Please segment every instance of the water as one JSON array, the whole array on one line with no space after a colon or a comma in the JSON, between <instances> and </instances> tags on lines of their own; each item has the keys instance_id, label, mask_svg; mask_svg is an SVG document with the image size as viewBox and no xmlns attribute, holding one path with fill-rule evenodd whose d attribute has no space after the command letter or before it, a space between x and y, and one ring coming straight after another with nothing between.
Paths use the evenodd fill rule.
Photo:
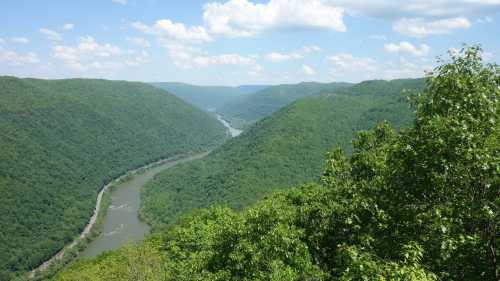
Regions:
<instances>
[{"instance_id":1,"label":"water","mask_svg":"<svg viewBox=\"0 0 500 281\"><path fill-rule=\"evenodd\" d=\"M103 220L102 225L102 233L89 244L80 256L89 257L93 257L104 251L116 249L128 242L136 242L141 240L148 234L150 229L147 224L139 220L138 215L138 211L140 207L140 192L143 185L155 175L160 172L182 162L190 161L204 156L208 153L204 153L182 159L169 161L154 168L148 169L145 173L137 175L132 179L126 182L117 185L111 196L111 203Z\"/></svg>"},{"instance_id":2,"label":"water","mask_svg":"<svg viewBox=\"0 0 500 281\"><path fill-rule=\"evenodd\" d=\"M102 233L92 241L80 255L84 257L93 257L103 252L116 249L128 242L136 242L141 240L150 232L150 227L145 223L139 220L138 213L140 206L140 192L145 183L153 178L156 174L177 164L204 157L207 153L203 153L177 160L168 161L154 168L148 169L145 173L137 175L132 179L126 182L117 185L112 192L111 199L111 203L102 222ZM223 119L219 114L216 118L225 126L232 137L238 136L242 131L231 127L229 123Z\"/></svg>"},{"instance_id":3,"label":"water","mask_svg":"<svg viewBox=\"0 0 500 281\"><path fill-rule=\"evenodd\" d=\"M232 127L231 127L230 123L223 119L221 115L217 114L216 116L219 121L220 122L226 127L229 132L231 136L231 137L235 137L241 134L242 132L242 130L236 129Z\"/></svg>"}]
</instances>

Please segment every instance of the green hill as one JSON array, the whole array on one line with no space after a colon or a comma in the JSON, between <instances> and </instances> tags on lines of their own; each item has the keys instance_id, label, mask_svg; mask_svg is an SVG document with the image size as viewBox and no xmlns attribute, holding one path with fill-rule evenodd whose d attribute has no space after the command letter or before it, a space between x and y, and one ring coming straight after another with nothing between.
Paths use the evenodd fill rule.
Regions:
<instances>
[{"instance_id":1,"label":"green hill","mask_svg":"<svg viewBox=\"0 0 500 281\"><path fill-rule=\"evenodd\" d=\"M72 79L68 80L51 80L20 79L12 77L0 77L0 280L6 280L10 273L29 270L51 256L74 238L83 228L93 211L97 193L105 183L125 172L159 159L179 154L202 151L220 144L225 138L225 128L212 117L174 96L147 84L116 81Z\"/></svg>"},{"instance_id":2,"label":"green hill","mask_svg":"<svg viewBox=\"0 0 500 281\"><path fill-rule=\"evenodd\" d=\"M218 206L200 210L184 218L166 231L150 237L138 245L128 245L118 250L102 254L95 259L77 261L56 276L56 281L112 281L135 280L189 281L202 280L345 281L364 280L409 281L499 281L500 231L500 67L495 64L482 64L480 47L465 47L456 54L452 54L451 61L435 68L423 93L414 98L415 117L408 127L397 132L386 122L356 134L350 156L337 147L326 155L320 182L304 185L274 194L240 212Z\"/></svg>"},{"instance_id":3,"label":"green hill","mask_svg":"<svg viewBox=\"0 0 500 281\"><path fill-rule=\"evenodd\" d=\"M162 82L158 83L151 83L155 86L165 90L204 110L213 110L220 107L224 104L232 101L240 97L253 93L254 91L262 88L262 86L250 87L252 86L244 87L208 86L200 86L174 82Z\"/></svg>"},{"instance_id":4,"label":"green hill","mask_svg":"<svg viewBox=\"0 0 500 281\"><path fill-rule=\"evenodd\" d=\"M177 216L196 208L205 207L217 202L236 208L241 208L261 198L274 189L287 187L317 179L321 172L324 155L332 146L339 145L348 152L352 151L351 140L357 130L366 129L383 120L388 120L398 128L410 123L413 117L405 99L401 94L402 89L422 90L426 81L422 79L415 80L369 81L358 84L352 87L299 100L257 123L242 135L227 142L203 159L178 166L160 174L151 182L146 185L142 195L142 215L154 226L159 227L171 224Z\"/></svg>"},{"instance_id":5,"label":"green hill","mask_svg":"<svg viewBox=\"0 0 500 281\"><path fill-rule=\"evenodd\" d=\"M330 83L302 82L304 83L283 85L271 86L264 89L251 95L245 96L230 102L216 110L234 125L232 126L239 128L245 128L264 117L269 115L297 99L316 94L322 91L331 91L350 86L348 83Z\"/></svg>"}]
</instances>

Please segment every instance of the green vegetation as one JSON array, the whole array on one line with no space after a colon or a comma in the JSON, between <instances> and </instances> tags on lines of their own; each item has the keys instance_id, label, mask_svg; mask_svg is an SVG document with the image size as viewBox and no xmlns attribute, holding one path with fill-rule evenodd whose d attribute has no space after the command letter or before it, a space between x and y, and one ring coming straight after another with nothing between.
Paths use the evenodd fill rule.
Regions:
<instances>
[{"instance_id":1,"label":"green vegetation","mask_svg":"<svg viewBox=\"0 0 500 281\"><path fill-rule=\"evenodd\" d=\"M424 79L410 80L380 81L367 81L350 88L300 100L259 122L238 138L230 140L203 159L177 166L156 176L154 180L146 185L142 193L142 201L141 215L156 229L172 224L179 215L197 208L206 207L214 203L220 203L239 209L263 197L276 189L289 187L312 180L319 179L324 155L332 146L339 145L348 152L352 151L351 141L356 131L369 128L383 120L388 120L397 127L410 124L413 116L401 91L404 89L423 90L425 83Z\"/></svg>"},{"instance_id":2,"label":"green vegetation","mask_svg":"<svg viewBox=\"0 0 500 281\"><path fill-rule=\"evenodd\" d=\"M355 139L351 158L339 147L328 154L321 183L307 185L278 193L239 213L227 208L217 207L197 211L160 235L151 238L137 246L130 245L117 251L106 253L93 260L81 260L56 277L56 281L172 280L271 280L282 281L298 280L353 281L357 280L420 281L448 280L499 281L500 180L500 66L482 64L479 48L473 47L453 56L451 61L435 69L423 94L415 97L416 117L411 128L397 132L386 122L368 131L361 131Z\"/></svg>"},{"instance_id":3,"label":"green vegetation","mask_svg":"<svg viewBox=\"0 0 500 281\"><path fill-rule=\"evenodd\" d=\"M225 139L225 131L222 125L213 118L170 94L146 84L113 81L75 79L54 81L0 77L0 166L0 276L0 280L7 280L15 273L29 270L48 258L77 236L92 214L97 193L103 185L127 171L165 157L205 150L220 144Z\"/></svg>"},{"instance_id":4,"label":"green vegetation","mask_svg":"<svg viewBox=\"0 0 500 281\"><path fill-rule=\"evenodd\" d=\"M213 110L220 107L224 104L249 94L256 90L262 88L257 86L257 88L243 86L242 88L236 87L214 86L199 86L181 83L171 82L163 82L159 83L152 83L152 85L165 90L204 110Z\"/></svg>"},{"instance_id":5,"label":"green vegetation","mask_svg":"<svg viewBox=\"0 0 500 281\"><path fill-rule=\"evenodd\" d=\"M268 116L277 111L281 108L298 99L316 94L322 91L327 91L331 92L351 85L347 83L331 83L327 84L312 82L305 82L299 84L271 86L251 95L245 96L233 101L228 102L217 110L225 118L230 121L233 127L243 129L247 128L252 124L264 117Z\"/></svg>"}]
</instances>

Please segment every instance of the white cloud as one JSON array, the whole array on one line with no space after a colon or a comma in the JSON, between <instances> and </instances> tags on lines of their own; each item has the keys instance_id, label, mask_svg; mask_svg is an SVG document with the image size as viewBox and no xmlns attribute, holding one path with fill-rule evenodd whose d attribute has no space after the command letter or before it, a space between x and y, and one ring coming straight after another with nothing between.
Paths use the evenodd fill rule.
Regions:
<instances>
[{"instance_id":1,"label":"white cloud","mask_svg":"<svg viewBox=\"0 0 500 281\"><path fill-rule=\"evenodd\" d=\"M230 54L226 54L211 56L199 56L194 58L193 60L197 66L202 67L213 65L254 65L257 63L252 58L246 57L238 54L232 53Z\"/></svg>"},{"instance_id":2,"label":"white cloud","mask_svg":"<svg viewBox=\"0 0 500 281\"><path fill-rule=\"evenodd\" d=\"M111 0L112 2L117 4L126 5L128 1L126 0Z\"/></svg>"},{"instance_id":3,"label":"white cloud","mask_svg":"<svg viewBox=\"0 0 500 281\"><path fill-rule=\"evenodd\" d=\"M205 42L209 42L213 40L204 27L200 26L195 26L187 27L181 23L175 23L168 19L161 19L156 22L153 26L149 26L145 24L140 22L136 22L132 23L132 27L144 33L156 35L160 41L169 41L174 40L182 42L198 43Z\"/></svg>"},{"instance_id":4,"label":"white cloud","mask_svg":"<svg viewBox=\"0 0 500 281\"><path fill-rule=\"evenodd\" d=\"M271 52L265 56L268 60L276 62L281 61L283 61L295 59L299 59L303 58L303 56L297 53L285 54L277 52Z\"/></svg>"},{"instance_id":5,"label":"white cloud","mask_svg":"<svg viewBox=\"0 0 500 281\"><path fill-rule=\"evenodd\" d=\"M305 46L303 47L299 50L289 53L272 52L265 55L265 59L275 62L277 62L289 60L295 60L304 58L306 55L317 52L321 51L321 48L315 45L308 45L310 46Z\"/></svg>"},{"instance_id":6,"label":"white cloud","mask_svg":"<svg viewBox=\"0 0 500 281\"><path fill-rule=\"evenodd\" d=\"M303 52L307 54L316 52L320 52L322 49L318 46L314 45L310 45L308 46L304 46L302 49Z\"/></svg>"},{"instance_id":7,"label":"white cloud","mask_svg":"<svg viewBox=\"0 0 500 281\"><path fill-rule=\"evenodd\" d=\"M316 70L315 70L311 67L307 65L303 65L302 69L303 73L307 75L312 76L317 74Z\"/></svg>"},{"instance_id":8,"label":"white cloud","mask_svg":"<svg viewBox=\"0 0 500 281\"><path fill-rule=\"evenodd\" d=\"M0 47L0 62L4 62L10 65L17 65L34 64L38 64L40 61L36 53L30 52L26 54L20 54L15 51L3 49L4 48Z\"/></svg>"},{"instance_id":9,"label":"white cloud","mask_svg":"<svg viewBox=\"0 0 500 281\"><path fill-rule=\"evenodd\" d=\"M332 5L338 5L345 8L347 13L355 16L359 14L372 17L392 20L402 18L414 18L418 17L429 18L446 18L478 14L500 10L500 1L496 0L487 1L481 0L390 0L373 0L369 1L363 0L325 0Z\"/></svg>"},{"instance_id":10,"label":"white cloud","mask_svg":"<svg viewBox=\"0 0 500 281\"><path fill-rule=\"evenodd\" d=\"M68 24L63 25L62 29L65 30L72 30L74 28L74 24L70 23L66 23Z\"/></svg>"},{"instance_id":11,"label":"white cloud","mask_svg":"<svg viewBox=\"0 0 500 281\"><path fill-rule=\"evenodd\" d=\"M139 37L127 37L127 40L140 47L145 48L149 48L151 45L149 41L143 38Z\"/></svg>"},{"instance_id":12,"label":"white cloud","mask_svg":"<svg viewBox=\"0 0 500 281\"><path fill-rule=\"evenodd\" d=\"M24 37L13 37L15 38L11 38L11 41L15 43L26 44L30 42L30 40Z\"/></svg>"},{"instance_id":13,"label":"white cloud","mask_svg":"<svg viewBox=\"0 0 500 281\"><path fill-rule=\"evenodd\" d=\"M140 51L141 52L136 52L132 50L129 53L132 57L125 60L125 63L130 66L138 66L149 62L150 60L150 56L148 52L144 50Z\"/></svg>"},{"instance_id":14,"label":"white cloud","mask_svg":"<svg viewBox=\"0 0 500 281\"><path fill-rule=\"evenodd\" d=\"M62 39L62 38L61 34L55 31L48 29L44 28L40 28L40 30L39 30L42 34L46 35L49 40L54 41L61 41Z\"/></svg>"},{"instance_id":15,"label":"white cloud","mask_svg":"<svg viewBox=\"0 0 500 281\"><path fill-rule=\"evenodd\" d=\"M456 17L454 18L450 18L433 21L427 21L422 18L405 18L401 19L394 23L393 29L399 33L414 37L424 37L429 35L446 34L450 33L453 29L468 29L471 25L470 21L466 18L462 17Z\"/></svg>"},{"instance_id":16,"label":"white cloud","mask_svg":"<svg viewBox=\"0 0 500 281\"><path fill-rule=\"evenodd\" d=\"M80 37L79 44L75 47L59 45L53 47L53 56L58 59L62 60L67 66L74 70L81 71L86 71L92 69L100 70L107 69L117 69L121 64L121 63L110 60L122 54L122 52L119 47L109 44L98 44L92 36Z\"/></svg>"},{"instance_id":17,"label":"white cloud","mask_svg":"<svg viewBox=\"0 0 500 281\"><path fill-rule=\"evenodd\" d=\"M369 58L359 57L355 57L351 54L345 53L340 54L328 57L328 59L334 67L336 72L348 72L371 73L375 72L377 68L375 60Z\"/></svg>"},{"instance_id":18,"label":"white cloud","mask_svg":"<svg viewBox=\"0 0 500 281\"><path fill-rule=\"evenodd\" d=\"M351 54L344 53L328 57L328 59L332 66L330 73L336 81L349 81L358 82L363 80L376 79L390 79L423 77L426 70L430 70L432 66L411 62L402 58L398 62L391 61L380 63L371 58L363 57L356 57Z\"/></svg>"},{"instance_id":19,"label":"white cloud","mask_svg":"<svg viewBox=\"0 0 500 281\"><path fill-rule=\"evenodd\" d=\"M203 68L215 65L244 66L250 67L251 71L258 72L263 68L257 63L256 59L250 56L244 56L234 53L215 55L209 55L205 53L200 49L179 44L170 44L166 46L168 54L174 64L181 69L189 69L194 67L199 68Z\"/></svg>"},{"instance_id":20,"label":"white cloud","mask_svg":"<svg viewBox=\"0 0 500 281\"><path fill-rule=\"evenodd\" d=\"M0 38L0 44L5 44L5 40L2 38Z\"/></svg>"},{"instance_id":21,"label":"white cloud","mask_svg":"<svg viewBox=\"0 0 500 281\"><path fill-rule=\"evenodd\" d=\"M267 3L263 4L254 3L247 0L231 0L224 3L213 2L205 5L203 16L206 25L211 33L229 36L252 36L260 32L270 29L320 28L342 32L347 31L343 21L344 8L328 4L323 0L310 0L306 1L296 0L271 0Z\"/></svg>"},{"instance_id":22,"label":"white cloud","mask_svg":"<svg viewBox=\"0 0 500 281\"><path fill-rule=\"evenodd\" d=\"M403 41L397 44L394 43L384 44L384 48L386 52L395 53L407 53L416 56L424 56L428 55L430 51L430 47L429 46L425 44L421 44L419 48L406 41Z\"/></svg>"},{"instance_id":23,"label":"white cloud","mask_svg":"<svg viewBox=\"0 0 500 281\"><path fill-rule=\"evenodd\" d=\"M404 59L401 59L397 62L389 62L381 67L381 74L379 78L390 80L392 79L407 78L416 78L423 77L425 72L431 70L433 66L425 65L419 65L410 62Z\"/></svg>"}]
</instances>

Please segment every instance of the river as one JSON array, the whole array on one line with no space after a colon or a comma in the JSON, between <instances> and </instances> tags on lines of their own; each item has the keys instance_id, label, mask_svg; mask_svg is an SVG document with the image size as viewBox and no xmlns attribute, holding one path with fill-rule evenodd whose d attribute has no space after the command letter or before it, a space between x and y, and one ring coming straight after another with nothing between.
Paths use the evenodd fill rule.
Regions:
<instances>
[{"instance_id":1,"label":"river","mask_svg":"<svg viewBox=\"0 0 500 281\"><path fill-rule=\"evenodd\" d=\"M143 174L139 174L135 176L130 180L117 185L111 195L111 203L102 222L102 233L97 237L81 252L80 256L87 257L93 257L105 251L116 249L128 242L136 242L141 240L148 234L150 229L147 224L139 220L138 213L140 206L140 192L145 183L150 180L157 174L162 171L180 163L185 162L204 157L207 153L203 153L189 157L176 160L167 161L161 165L148 169ZM217 115L217 119L225 126L229 134L233 137L238 136L242 131L231 127L230 124L219 115Z\"/></svg>"}]
</instances>

